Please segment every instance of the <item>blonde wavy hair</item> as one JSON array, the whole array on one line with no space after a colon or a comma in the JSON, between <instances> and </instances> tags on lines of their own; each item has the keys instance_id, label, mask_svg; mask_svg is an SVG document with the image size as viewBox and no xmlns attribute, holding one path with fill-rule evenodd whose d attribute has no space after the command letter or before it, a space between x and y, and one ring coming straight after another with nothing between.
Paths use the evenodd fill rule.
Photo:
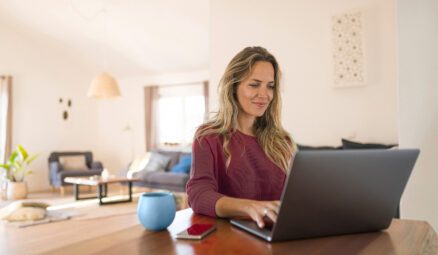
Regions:
<instances>
[{"instance_id":1,"label":"blonde wavy hair","mask_svg":"<svg viewBox=\"0 0 438 255\"><path fill-rule=\"evenodd\" d=\"M239 85L250 73L255 62L260 61L270 62L274 69L274 81L275 83L273 97L263 116L257 117L254 126L254 132L260 145L269 159L286 173L288 172L293 155L297 149L295 142L287 131L283 129L281 122L280 72L278 64L274 56L262 47L246 47L235 56L227 66L218 86L219 94L219 110L211 120L204 124L196 131L195 138L199 141L205 136L211 134L220 134L223 138L223 150L227 157L226 166L228 170L232 156L228 147L229 142L232 134L236 132L240 107L235 94Z\"/></svg>"}]
</instances>

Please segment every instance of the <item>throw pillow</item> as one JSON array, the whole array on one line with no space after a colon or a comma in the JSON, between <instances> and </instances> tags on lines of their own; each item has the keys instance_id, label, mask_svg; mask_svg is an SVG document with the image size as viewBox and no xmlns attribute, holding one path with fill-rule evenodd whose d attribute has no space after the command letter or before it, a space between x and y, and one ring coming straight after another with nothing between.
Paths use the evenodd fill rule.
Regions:
<instances>
[{"instance_id":1,"label":"throw pillow","mask_svg":"<svg viewBox=\"0 0 438 255\"><path fill-rule=\"evenodd\" d=\"M171 172L180 173L189 173L191 168L191 156L185 156L181 158L180 162L171 169Z\"/></svg>"},{"instance_id":2,"label":"throw pillow","mask_svg":"<svg viewBox=\"0 0 438 255\"><path fill-rule=\"evenodd\" d=\"M177 151L158 149L151 149L151 152L154 153L158 153L162 155L164 155L170 157L171 160L167 170L169 170L170 167L172 167L178 163L180 159L181 151Z\"/></svg>"},{"instance_id":3,"label":"throw pillow","mask_svg":"<svg viewBox=\"0 0 438 255\"><path fill-rule=\"evenodd\" d=\"M369 143L363 143L355 142L344 139L342 139L343 149L388 149L398 145L397 144L387 145L383 144Z\"/></svg>"},{"instance_id":4,"label":"throw pillow","mask_svg":"<svg viewBox=\"0 0 438 255\"><path fill-rule=\"evenodd\" d=\"M150 158L151 153L149 152L148 152L144 154L135 159L134 160L131 164L130 163L129 170L137 171L142 170L143 170L148 163Z\"/></svg>"},{"instance_id":5,"label":"throw pillow","mask_svg":"<svg viewBox=\"0 0 438 255\"><path fill-rule=\"evenodd\" d=\"M134 173L138 172L144 169L146 169L145 168L149 161L151 153L149 152L147 152L134 160L129 166L127 176L128 178L132 178Z\"/></svg>"},{"instance_id":6,"label":"throw pillow","mask_svg":"<svg viewBox=\"0 0 438 255\"><path fill-rule=\"evenodd\" d=\"M86 159L85 155L73 155L69 156L59 156L59 161L62 166L63 170L87 170L88 168L86 164Z\"/></svg>"},{"instance_id":7,"label":"throw pillow","mask_svg":"<svg viewBox=\"0 0 438 255\"><path fill-rule=\"evenodd\" d=\"M6 217L2 218L5 220L12 221L31 221L44 219L46 215L46 209L41 208L37 207L22 207L17 209L10 214Z\"/></svg>"},{"instance_id":8,"label":"throw pillow","mask_svg":"<svg viewBox=\"0 0 438 255\"><path fill-rule=\"evenodd\" d=\"M35 220L39 220L44 218L46 213L46 208L50 205L44 202L30 201L16 201L1 209L0 212L0 219L11 221L20 221Z\"/></svg>"},{"instance_id":9,"label":"throw pillow","mask_svg":"<svg viewBox=\"0 0 438 255\"><path fill-rule=\"evenodd\" d=\"M317 146L319 147L314 146L310 146L299 144L297 144L298 150L335 150L342 149L342 147L338 147L324 146Z\"/></svg>"},{"instance_id":10,"label":"throw pillow","mask_svg":"<svg viewBox=\"0 0 438 255\"><path fill-rule=\"evenodd\" d=\"M166 171L171 161L171 158L165 155L159 153L153 152L152 151L148 162L144 169L144 171L148 172L153 171Z\"/></svg>"}]
</instances>

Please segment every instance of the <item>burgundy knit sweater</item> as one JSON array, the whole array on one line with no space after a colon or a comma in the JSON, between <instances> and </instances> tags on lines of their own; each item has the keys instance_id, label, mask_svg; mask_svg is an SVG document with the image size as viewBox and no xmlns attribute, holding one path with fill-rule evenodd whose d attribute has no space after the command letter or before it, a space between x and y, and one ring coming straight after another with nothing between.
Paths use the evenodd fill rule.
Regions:
<instances>
[{"instance_id":1,"label":"burgundy knit sweater","mask_svg":"<svg viewBox=\"0 0 438 255\"><path fill-rule=\"evenodd\" d=\"M256 138L237 131L231 136L229 147L232 156L229 168L226 170L226 157L223 151L222 143L223 139L220 135L214 134L204 136L200 142L194 141L192 149L192 162L191 177L187 184L188 203L195 213L216 217L215 206L218 199L225 195L230 197L257 200L280 200L286 176L286 175L280 168L270 161L258 143Z\"/></svg>"}]
</instances>

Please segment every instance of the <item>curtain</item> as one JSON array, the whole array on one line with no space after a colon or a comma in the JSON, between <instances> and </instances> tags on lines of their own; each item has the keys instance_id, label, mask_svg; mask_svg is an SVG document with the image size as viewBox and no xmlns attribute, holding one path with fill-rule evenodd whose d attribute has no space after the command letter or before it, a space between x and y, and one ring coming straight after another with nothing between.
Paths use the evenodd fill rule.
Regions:
<instances>
[{"instance_id":1,"label":"curtain","mask_svg":"<svg viewBox=\"0 0 438 255\"><path fill-rule=\"evenodd\" d=\"M203 88L205 104L205 114L204 121L207 121L209 117L209 83L208 81L204 81L203 84Z\"/></svg>"},{"instance_id":2,"label":"curtain","mask_svg":"<svg viewBox=\"0 0 438 255\"><path fill-rule=\"evenodd\" d=\"M156 119L157 112L158 96L159 98L158 91L158 86L145 86L144 89L145 116L146 146L146 151L149 151L154 148L157 148L157 134L156 130L157 124L157 117Z\"/></svg>"},{"instance_id":3,"label":"curtain","mask_svg":"<svg viewBox=\"0 0 438 255\"><path fill-rule=\"evenodd\" d=\"M12 76L0 76L0 162L1 164L5 163L11 152L12 128Z\"/></svg>"}]
</instances>

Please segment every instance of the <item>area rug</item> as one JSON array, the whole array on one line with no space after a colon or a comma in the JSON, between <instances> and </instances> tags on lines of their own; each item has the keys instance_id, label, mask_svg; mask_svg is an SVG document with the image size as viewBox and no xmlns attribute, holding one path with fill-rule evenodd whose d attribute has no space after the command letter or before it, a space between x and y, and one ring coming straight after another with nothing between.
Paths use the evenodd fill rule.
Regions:
<instances>
[{"instance_id":1,"label":"area rug","mask_svg":"<svg viewBox=\"0 0 438 255\"><path fill-rule=\"evenodd\" d=\"M133 194L133 202L121 203L115 204L99 205L98 199L91 199L71 202L71 203L56 205L48 207L48 211L57 211L59 210L73 212L77 214L77 216L72 218L72 220L89 220L99 218L110 217L136 213L138 197L141 194ZM125 196L117 195L119 196L113 196L105 199L108 201L123 200L128 198Z\"/></svg>"},{"instance_id":2,"label":"area rug","mask_svg":"<svg viewBox=\"0 0 438 255\"><path fill-rule=\"evenodd\" d=\"M137 204L138 198L140 194L133 194L133 201L131 202L105 205L99 205L98 199L89 199L76 201L73 197L67 197L49 198L45 197L25 199L26 202L34 201L35 202L44 202L50 205L46 210L46 216L43 220L27 221L15 222L1 221L5 224L17 227L27 227L35 225L45 224L65 220L89 220L101 218L132 214L136 214ZM116 195L104 199L105 201L126 200L129 196ZM8 206L4 202L1 207Z\"/></svg>"},{"instance_id":3,"label":"area rug","mask_svg":"<svg viewBox=\"0 0 438 255\"><path fill-rule=\"evenodd\" d=\"M103 205L99 205L98 199L88 199L76 201L73 196L59 197L60 196L54 197L53 194L41 195L30 197L26 201L44 202L51 205L47 208L47 217L43 220L31 222L28 221L19 223L15 222L7 223L19 227L25 227L65 220L83 221L116 216L132 214L132 215L136 214L137 208L137 202L140 196L144 192L132 194L133 202ZM129 197L127 195L109 194L109 197L103 199L106 201L125 200ZM178 211L181 207L181 199L176 195L176 208ZM0 206L0 208L7 205L7 202L3 202Z\"/></svg>"}]
</instances>

